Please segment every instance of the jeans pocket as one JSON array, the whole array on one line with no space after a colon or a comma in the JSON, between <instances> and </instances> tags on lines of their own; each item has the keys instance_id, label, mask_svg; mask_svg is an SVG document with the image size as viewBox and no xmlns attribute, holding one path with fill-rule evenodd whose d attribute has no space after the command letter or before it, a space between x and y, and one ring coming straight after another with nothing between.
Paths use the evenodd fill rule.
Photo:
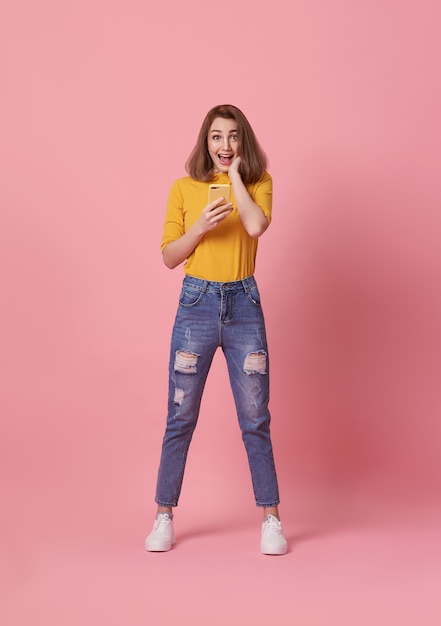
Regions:
<instances>
[{"instance_id":1,"label":"jeans pocket","mask_svg":"<svg viewBox=\"0 0 441 626\"><path fill-rule=\"evenodd\" d=\"M182 288L179 299L180 306L186 307L190 307L194 306L201 300L203 293L201 290L192 287L185 284Z\"/></svg>"},{"instance_id":2,"label":"jeans pocket","mask_svg":"<svg viewBox=\"0 0 441 626\"><path fill-rule=\"evenodd\" d=\"M248 296L251 302L256 306L260 307L261 305L260 294L257 285L253 285L248 291Z\"/></svg>"}]
</instances>

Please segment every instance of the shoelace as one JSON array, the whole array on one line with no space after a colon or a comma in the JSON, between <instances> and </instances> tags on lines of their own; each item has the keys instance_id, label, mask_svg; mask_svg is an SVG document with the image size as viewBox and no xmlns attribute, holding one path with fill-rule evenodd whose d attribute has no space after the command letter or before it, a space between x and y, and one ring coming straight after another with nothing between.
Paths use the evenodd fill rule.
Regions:
<instances>
[{"instance_id":1,"label":"shoelace","mask_svg":"<svg viewBox=\"0 0 441 626\"><path fill-rule=\"evenodd\" d=\"M264 531L276 534L280 533L281 529L281 522L275 518L269 517L264 523Z\"/></svg>"},{"instance_id":2,"label":"shoelace","mask_svg":"<svg viewBox=\"0 0 441 626\"><path fill-rule=\"evenodd\" d=\"M156 520L157 524L156 526L156 530L160 532L164 532L168 531L169 527L171 521L169 516L167 515L161 515Z\"/></svg>"}]
</instances>

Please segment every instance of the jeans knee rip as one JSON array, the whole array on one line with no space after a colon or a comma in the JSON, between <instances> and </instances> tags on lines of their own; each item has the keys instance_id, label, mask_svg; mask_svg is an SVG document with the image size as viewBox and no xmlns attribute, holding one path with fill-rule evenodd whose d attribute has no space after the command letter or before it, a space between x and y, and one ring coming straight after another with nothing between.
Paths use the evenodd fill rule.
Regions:
<instances>
[{"instance_id":1,"label":"jeans knee rip","mask_svg":"<svg viewBox=\"0 0 441 626\"><path fill-rule=\"evenodd\" d=\"M197 374L197 366L198 354L181 350L175 352L174 371L179 372L183 374Z\"/></svg>"},{"instance_id":2,"label":"jeans knee rip","mask_svg":"<svg viewBox=\"0 0 441 626\"><path fill-rule=\"evenodd\" d=\"M248 375L253 374L259 374L263 375L267 373L266 370L267 356L266 352L262 351L255 351L257 352L252 352L246 355L243 367L243 371Z\"/></svg>"}]
</instances>

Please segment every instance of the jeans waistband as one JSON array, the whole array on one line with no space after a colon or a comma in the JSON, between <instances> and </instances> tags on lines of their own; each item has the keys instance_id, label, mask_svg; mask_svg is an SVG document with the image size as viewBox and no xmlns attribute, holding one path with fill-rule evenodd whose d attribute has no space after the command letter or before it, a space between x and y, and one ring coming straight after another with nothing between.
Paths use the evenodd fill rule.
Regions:
<instances>
[{"instance_id":1,"label":"jeans waistband","mask_svg":"<svg viewBox=\"0 0 441 626\"><path fill-rule=\"evenodd\" d=\"M183 285L190 286L195 289L199 290L203 292L242 291L248 292L252 288L256 286L256 282L253 275L237 281L225 282L208 281L203 279L201 279L188 275L186 275L183 280Z\"/></svg>"}]
</instances>

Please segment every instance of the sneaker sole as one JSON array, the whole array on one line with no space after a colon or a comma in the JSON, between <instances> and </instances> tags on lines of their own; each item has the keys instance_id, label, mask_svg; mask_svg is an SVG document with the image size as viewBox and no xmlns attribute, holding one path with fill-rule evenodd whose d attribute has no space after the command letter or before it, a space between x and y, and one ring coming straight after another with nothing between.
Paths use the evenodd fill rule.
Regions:
<instances>
[{"instance_id":1,"label":"sneaker sole","mask_svg":"<svg viewBox=\"0 0 441 626\"><path fill-rule=\"evenodd\" d=\"M277 549L265 549L261 545L261 553L265 555L282 555L286 554L287 550L287 546L282 547Z\"/></svg>"},{"instance_id":2,"label":"sneaker sole","mask_svg":"<svg viewBox=\"0 0 441 626\"><path fill-rule=\"evenodd\" d=\"M145 545L145 550L151 552L163 552L170 551L172 547L176 542L176 541L174 538L171 543L166 543L162 544L158 543L154 543L150 544L146 538Z\"/></svg>"}]
</instances>

